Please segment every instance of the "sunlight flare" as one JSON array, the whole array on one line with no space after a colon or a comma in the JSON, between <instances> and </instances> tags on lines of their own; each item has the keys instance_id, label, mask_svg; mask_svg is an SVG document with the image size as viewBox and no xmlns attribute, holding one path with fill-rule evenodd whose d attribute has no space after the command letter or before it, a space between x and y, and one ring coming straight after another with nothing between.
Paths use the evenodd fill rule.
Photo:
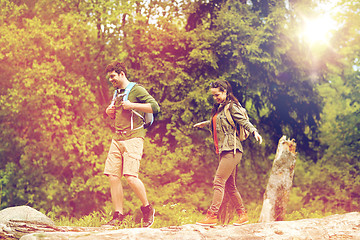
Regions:
<instances>
[{"instance_id":1,"label":"sunlight flare","mask_svg":"<svg viewBox=\"0 0 360 240\"><path fill-rule=\"evenodd\" d=\"M305 20L305 26L303 34L304 40L312 45L315 44L329 44L329 40L331 39L332 35L331 31L335 29L336 23L331 17L327 15L328 16L321 16L315 19L309 20Z\"/></svg>"},{"instance_id":2,"label":"sunlight flare","mask_svg":"<svg viewBox=\"0 0 360 240\"><path fill-rule=\"evenodd\" d=\"M304 23L303 28L300 34L304 41L311 45L311 46L316 45L324 45L324 44L328 45L333 35L333 32L339 28L339 23L335 20L335 16L340 12L341 12L341 8L337 0L332 2L322 3L318 5L317 10L318 13L316 17L308 18L304 17Z\"/></svg>"}]
</instances>

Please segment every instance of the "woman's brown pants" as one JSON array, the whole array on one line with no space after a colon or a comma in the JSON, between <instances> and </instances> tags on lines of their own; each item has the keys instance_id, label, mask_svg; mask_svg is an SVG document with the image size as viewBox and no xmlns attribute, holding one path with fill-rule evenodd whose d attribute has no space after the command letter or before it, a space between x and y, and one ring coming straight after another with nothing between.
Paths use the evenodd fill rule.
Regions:
<instances>
[{"instance_id":1,"label":"woman's brown pants","mask_svg":"<svg viewBox=\"0 0 360 240\"><path fill-rule=\"evenodd\" d=\"M237 212L244 212L246 211L240 194L236 186L235 180L236 176L236 167L240 163L242 156L242 152L237 151L235 156L233 151L225 151L227 152L222 152L219 158L219 165L216 172L213 184L214 188L214 193L212 203L209 209L210 213L217 214L223 200L225 192L227 192Z\"/></svg>"}]
</instances>

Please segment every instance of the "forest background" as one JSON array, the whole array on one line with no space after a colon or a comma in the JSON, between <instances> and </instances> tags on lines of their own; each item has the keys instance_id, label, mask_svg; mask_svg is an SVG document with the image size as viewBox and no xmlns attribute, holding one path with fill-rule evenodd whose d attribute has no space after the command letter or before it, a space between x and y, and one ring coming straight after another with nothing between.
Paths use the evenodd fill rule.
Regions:
<instances>
[{"instance_id":1,"label":"forest background","mask_svg":"<svg viewBox=\"0 0 360 240\"><path fill-rule=\"evenodd\" d=\"M29 205L55 218L81 218L85 216L107 218L111 213L111 207L108 180L102 173L113 130L112 121L106 117L105 110L110 102L113 89L105 76L104 67L115 59L127 63L129 79L143 85L157 100L161 106L161 112L147 135L140 176L147 188L149 198L157 210L157 218L161 224L176 224L193 223L193 216L201 217L211 202L213 177L218 162L209 132L192 128L194 123L209 119L213 101L209 94L209 84L218 79L226 79L231 83L236 97L247 109L252 123L257 127L265 142L259 146L252 137L244 142L244 156L238 168L237 184L253 221L257 221L278 141L283 134L296 140L298 153L293 188L289 198L288 219L300 218L360 210L360 131L360 79L359 64L360 42L360 2L356 0L336 1L331 10L317 7L330 1L291 0L285 1L265 0L257 1L205 0L201 1L175 0L162 1L114 0L70 0L58 1L36 0L0 0L0 208L22 205ZM316 32L308 40L303 33L306 23L314 24L316 16L331 15L332 27L325 39L314 41ZM140 202L125 183L125 212L133 216L139 215ZM320 32L328 26L327 21L316 31Z\"/></svg>"}]
</instances>

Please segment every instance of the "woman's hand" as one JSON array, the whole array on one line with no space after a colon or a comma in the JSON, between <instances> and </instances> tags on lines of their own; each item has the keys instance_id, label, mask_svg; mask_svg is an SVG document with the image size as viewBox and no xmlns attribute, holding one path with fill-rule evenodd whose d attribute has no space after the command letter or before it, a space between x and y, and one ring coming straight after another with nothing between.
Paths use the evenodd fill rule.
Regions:
<instances>
[{"instance_id":1,"label":"woman's hand","mask_svg":"<svg viewBox=\"0 0 360 240\"><path fill-rule=\"evenodd\" d=\"M204 127L209 125L210 123L210 121L202 121L204 122L200 122L193 125L193 127L203 128Z\"/></svg>"},{"instance_id":2,"label":"woman's hand","mask_svg":"<svg viewBox=\"0 0 360 240\"><path fill-rule=\"evenodd\" d=\"M256 131L254 133L254 138L257 139L255 140L259 142L260 145L262 142L262 138L260 134Z\"/></svg>"}]
</instances>

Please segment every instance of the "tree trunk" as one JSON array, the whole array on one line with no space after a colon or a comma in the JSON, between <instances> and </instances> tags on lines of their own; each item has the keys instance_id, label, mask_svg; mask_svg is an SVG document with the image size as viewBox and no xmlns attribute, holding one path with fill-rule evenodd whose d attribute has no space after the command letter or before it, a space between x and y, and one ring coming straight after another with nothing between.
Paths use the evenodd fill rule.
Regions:
<instances>
[{"instance_id":1,"label":"tree trunk","mask_svg":"<svg viewBox=\"0 0 360 240\"><path fill-rule=\"evenodd\" d=\"M259 222L263 222L280 221L284 220L286 212L287 204L290 191L292 187L293 178L296 159L296 144L293 138L291 141L286 139L286 136L283 136L279 141L268 184L266 190L264 194L264 198L262 210L260 216Z\"/></svg>"}]
</instances>

